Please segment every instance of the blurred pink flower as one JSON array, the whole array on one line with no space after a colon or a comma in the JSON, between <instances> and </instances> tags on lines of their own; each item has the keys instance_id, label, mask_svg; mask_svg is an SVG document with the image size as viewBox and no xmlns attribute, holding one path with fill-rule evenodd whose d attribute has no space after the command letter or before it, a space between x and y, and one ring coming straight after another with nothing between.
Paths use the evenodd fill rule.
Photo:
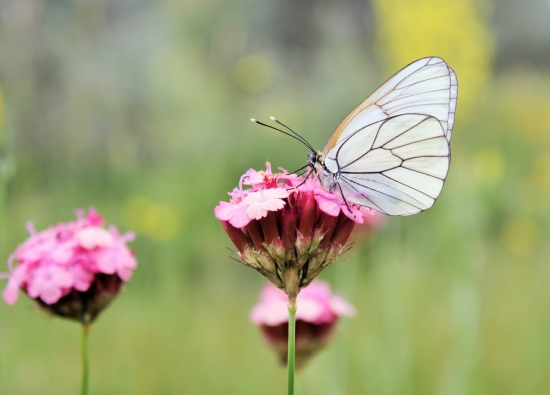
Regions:
<instances>
[{"instance_id":1,"label":"blurred pink flower","mask_svg":"<svg viewBox=\"0 0 550 395\"><path fill-rule=\"evenodd\" d=\"M39 298L47 304L52 304L58 301L62 296L64 290L69 289L74 286L74 279L72 273L65 269L67 268L54 264L46 265L38 265L33 271L32 276L32 280L28 281L28 285L26 290L29 296L34 299Z\"/></svg>"},{"instance_id":2,"label":"blurred pink flower","mask_svg":"<svg viewBox=\"0 0 550 395\"><path fill-rule=\"evenodd\" d=\"M375 230L382 228L386 224L387 216L375 210L370 209L366 207L360 207L363 214L364 223L364 227L366 227L370 229Z\"/></svg>"},{"instance_id":3,"label":"blurred pink flower","mask_svg":"<svg viewBox=\"0 0 550 395\"><path fill-rule=\"evenodd\" d=\"M81 212L77 212L77 220L69 223L61 223L38 233L30 222L27 227L31 236L17 248L10 258L8 264L11 273L1 275L0 278L8 278L8 283L2 294L7 304L15 304L20 289L42 306L56 314L86 323L91 322L119 291L123 282L128 281L137 265L135 257L125 244L134 238L132 232L121 236L115 226L107 230L103 228L104 219L92 208L86 216ZM13 265L14 260L19 263Z\"/></svg>"},{"instance_id":4,"label":"blurred pink flower","mask_svg":"<svg viewBox=\"0 0 550 395\"><path fill-rule=\"evenodd\" d=\"M354 239L363 241L367 243L371 240L371 236L376 232L385 226L387 221L387 216L379 212L365 207L360 207L361 212L362 210L364 222L359 226L355 227L354 234Z\"/></svg>"},{"instance_id":5,"label":"blurred pink flower","mask_svg":"<svg viewBox=\"0 0 550 395\"><path fill-rule=\"evenodd\" d=\"M321 280L315 280L298 295L297 300L299 308L296 314L296 319L315 324L330 323L335 322L339 316L351 316L355 315L355 309L342 297L331 293L330 285L326 282ZM288 300L288 296L278 288L271 284L267 284L262 292L259 303L253 309L250 317L253 323L257 325L264 325L273 326L288 322L288 312L287 308Z\"/></svg>"},{"instance_id":6,"label":"blurred pink flower","mask_svg":"<svg viewBox=\"0 0 550 395\"><path fill-rule=\"evenodd\" d=\"M272 173L270 164L266 162L266 171L249 170L241 177L238 187L228 194L232 197L230 202L221 201L214 211L231 240L238 249L238 253L244 264L257 270L279 288L284 290L294 301L300 289L305 287L327 266L335 261L345 250L345 245L356 223L363 223L363 212L351 203L347 204L339 193L331 193L323 189L316 178L310 177L306 179L279 169L281 173ZM251 189L243 189L243 185L250 185Z\"/></svg>"},{"instance_id":7,"label":"blurred pink flower","mask_svg":"<svg viewBox=\"0 0 550 395\"><path fill-rule=\"evenodd\" d=\"M325 345L330 339L339 316L355 316L355 310L343 297L332 294L329 284L323 281L315 280L298 295L297 300L298 309L296 315L296 356L297 366L302 366L311 356ZM288 331L288 296L272 284L268 284L262 292L259 303L253 309L250 316L253 323L260 327L266 341L279 355L282 362L286 364Z\"/></svg>"}]
</instances>

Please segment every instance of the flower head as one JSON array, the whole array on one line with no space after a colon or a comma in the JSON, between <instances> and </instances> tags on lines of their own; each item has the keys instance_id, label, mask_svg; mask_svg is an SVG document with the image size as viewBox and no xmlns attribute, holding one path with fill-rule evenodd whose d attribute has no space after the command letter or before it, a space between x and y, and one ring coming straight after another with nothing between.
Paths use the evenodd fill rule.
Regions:
<instances>
[{"instance_id":1,"label":"flower head","mask_svg":"<svg viewBox=\"0 0 550 395\"><path fill-rule=\"evenodd\" d=\"M132 233L120 235L116 227L104 228L104 219L92 208L86 216L83 212L77 212L77 220L69 223L60 223L37 234L31 222L28 226L30 237L17 248L10 258L9 263L10 273L0 275L9 281L2 295L7 304L15 304L20 289L41 306L55 314L80 321L84 324L92 322L103 308L115 297L124 282L128 280L138 264L134 256L125 243L134 239Z\"/></svg>"},{"instance_id":2,"label":"flower head","mask_svg":"<svg viewBox=\"0 0 550 395\"><path fill-rule=\"evenodd\" d=\"M338 193L332 193L324 190L315 178L304 179L296 175L287 173L284 169L274 174L271 169L271 165L267 162L265 171L248 170L241 178L238 187L228 194L232 197L229 203L222 201L215 209L215 216L220 220L227 234L238 249L238 253L244 264L253 268L262 274L278 287L286 292L293 304L300 289L305 287L327 266L332 263L344 252L346 243L356 223L363 223L363 212L356 206L348 202ZM243 185L251 186L247 190Z\"/></svg>"},{"instance_id":3,"label":"flower head","mask_svg":"<svg viewBox=\"0 0 550 395\"><path fill-rule=\"evenodd\" d=\"M296 358L297 366L302 366L309 358L329 341L333 333L335 325L339 317L355 315L355 310L343 297L332 294L329 284L323 281L315 280L297 296L298 307L296 318ZM253 323L259 326L267 343L278 353L282 362L286 364L288 331L288 315L287 308L288 298L286 294L272 284L268 284L263 290L259 301L253 309L250 316Z\"/></svg>"}]
</instances>

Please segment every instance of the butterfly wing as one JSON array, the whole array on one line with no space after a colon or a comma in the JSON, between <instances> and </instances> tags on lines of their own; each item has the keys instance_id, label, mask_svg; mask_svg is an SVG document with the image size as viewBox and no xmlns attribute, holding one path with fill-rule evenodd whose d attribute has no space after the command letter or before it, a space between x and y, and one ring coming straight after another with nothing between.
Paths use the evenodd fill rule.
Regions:
<instances>
[{"instance_id":1,"label":"butterfly wing","mask_svg":"<svg viewBox=\"0 0 550 395\"><path fill-rule=\"evenodd\" d=\"M362 127L397 115L413 113L424 114L437 118L443 127L447 141L450 142L457 102L457 82L456 73L439 57L430 57L418 60L403 68L379 88L348 115L335 130L324 149L324 156L340 142Z\"/></svg>"},{"instance_id":2,"label":"butterfly wing","mask_svg":"<svg viewBox=\"0 0 550 395\"><path fill-rule=\"evenodd\" d=\"M412 215L430 208L435 202L441 191L448 171L450 159L450 149L444 128L436 117L423 114L404 114L385 119L363 127L350 134L329 151L325 159L325 166L332 173L337 175L337 184L342 194L348 201L371 208L388 215Z\"/></svg>"}]
</instances>

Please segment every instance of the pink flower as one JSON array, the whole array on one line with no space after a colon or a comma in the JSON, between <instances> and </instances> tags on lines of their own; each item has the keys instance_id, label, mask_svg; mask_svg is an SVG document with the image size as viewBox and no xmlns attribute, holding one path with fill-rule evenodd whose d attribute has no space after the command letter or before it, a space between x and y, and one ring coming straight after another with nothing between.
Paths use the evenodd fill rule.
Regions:
<instances>
[{"instance_id":1,"label":"pink flower","mask_svg":"<svg viewBox=\"0 0 550 395\"><path fill-rule=\"evenodd\" d=\"M276 188L280 186L285 187L290 187L297 186L303 182L301 178L294 174L290 174L280 167L281 173L272 174L271 163L266 162L266 171L256 171L252 169L249 170L242 176L239 184L242 190L242 185L251 185L253 190L255 191L268 188Z\"/></svg>"},{"instance_id":2,"label":"pink flower","mask_svg":"<svg viewBox=\"0 0 550 395\"><path fill-rule=\"evenodd\" d=\"M372 235L377 231L384 227L386 223L387 219L386 215L382 214L379 212L365 207L361 207L360 209L363 215L363 223L359 226L355 227L354 234L354 239L362 241L364 243L370 242Z\"/></svg>"},{"instance_id":3,"label":"pink flower","mask_svg":"<svg viewBox=\"0 0 550 395\"><path fill-rule=\"evenodd\" d=\"M355 309L343 298L331 293L330 285L326 282L321 280L315 280L298 295L297 300L299 307L296 314L296 319L315 324L330 323L334 322L341 316L351 316L355 315ZM271 284L267 284L261 294L260 301L254 308L251 313L251 319L254 324L261 325L276 326L284 323L288 323L288 296L278 288Z\"/></svg>"},{"instance_id":4,"label":"pink flower","mask_svg":"<svg viewBox=\"0 0 550 395\"><path fill-rule=\"evenodd\" d=\"M258 220L266 216L269 211L278 211L284 207L285 203L282 199L288 197L290 193L288 190L278 188L274 189L267 189L249 193L242 201L241 205L247 205L246 213L250 219Z\"/></svg>"},{"instance_id":5,"label":"pink flower","mask_svg":"<svg viewBox=\"0 0 550 395\"><path fill-rule=\"evenodd\" d=\"M248 205L234 204L220 201L220 205L215 208L215 214L217 218L223 221L227 221L233 226L237 228L241 228L247 225L251 220L251 219L246 212L248 208Z\"/></svg>"},{"instance_id":6,"label":"pink flower","mask_svg":"<svg viewBox=\"0 0 550 395\"><path fill-rule=\"evenodd\" d=\"M372 230L376 230L382 228L386 223L386 216L375 210L370 209L365 207L360 207L363 214L364 223L362 224L366 227Z\"/></svg>"},{"instance_id":7,"label":"pink flower","mask_svg":"<svg viewBox=\"0 0 550 395\"><path fill-rule=\"evenodd\" d=\"M107 231L100 227L93 226L85 228L79 230L75 233L75 237L80 246L88 250L91 250L97 247L108 247L112 245L114 241L113 236Z\"/></svg>"},{"instance_id":8,"label":"pink flower","mask_svg":"<svg viewBox=\"0 0 550 395\"><path fill-rule=\"evenodd\" d=\"M244 264L258 271L279 288L284 290L294 302L301 288L305 287L326 267L337 259L345 250L345 245L356 223L361 224L363 220L363 213L358 207L348 202L338 193L332 193L323 189L316 178L305 179L280 169L281 173L273 174L270 163L266 163L266 171L249 170L240 178L239 187L230 192L231 202L221 201L214 211L231 240L238 249L238 253ZM252 189L243 189L243 185L250 185Z\"/></svg>"},{"instance_id":9,"label":"pink flower","mask_svg":"<svg viewBox=\"0 0 550 395\"><path fill-rule=\"evenodd\" d=\"M33 272L27 288L27 292L30 297L34 299L39 298L47 304L52 304L58 301L64 293L74 285L74 281L72 273L68 271L62 266L53 264L49 265L39 265Z\"/></svg>"},{"instance_id":10,"label":"pink flower","mask_svg":"<svg viewBox=\"0 0 550 395\"><path fill-rule=\"evenodd\" d=\"M298 367L302 365L329 341L333 333L334 326L340 316L355 316L355 310L343 297L332 294L328 283L319 280L315 280L297 296L298 309L296 315L296 358ZM282 362L286 364L288 331L288 299L287 295L272 284L268 284L262 292L259 303L254 307L251 313L251 319L253 323L260 327L266 341L279 355Z\"/></svg>"},{"instance_id":11,"label":"pink flower","mask_svg":"<svg viewBox=\"0 0 550 395\"><path fill-rule=\"evenodd\" d=\"M133 239L133 234L120 235L114 226L107 230L103 228L104 219L91 208L87 216L81 211L77 212L77 221L58 224L37 234L31 222L28 226L30 238L21 244L10 258L9 264L10 273L0 275L0 278L9 278L8 283L3 293L4 300L9 304L14 304L18 298L18 291L22 290L41 306L55 314L78 320L89 324L118 292L125 281L129 279L138 262L125 243ZM19 263L13 265L13 260Z\"/></svg>"}]
</instances>

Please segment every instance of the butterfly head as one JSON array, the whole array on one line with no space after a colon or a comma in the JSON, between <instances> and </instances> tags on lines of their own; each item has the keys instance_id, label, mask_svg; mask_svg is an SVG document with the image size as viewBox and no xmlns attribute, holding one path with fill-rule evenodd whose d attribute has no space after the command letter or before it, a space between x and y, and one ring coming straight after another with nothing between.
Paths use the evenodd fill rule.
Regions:
<instances>
[{"instance_id":1,"label":"butterfly head","mask_svg":"<svg viewBox=\"0 0 550 395\"><path fill-rule=\"evenodd\" d=\"M309 154L308 159L308 165L313 169L317 171L323 169L324 167L324 160L323 153L319 151L313 151Z\"/></svg>"}]
</instances>

